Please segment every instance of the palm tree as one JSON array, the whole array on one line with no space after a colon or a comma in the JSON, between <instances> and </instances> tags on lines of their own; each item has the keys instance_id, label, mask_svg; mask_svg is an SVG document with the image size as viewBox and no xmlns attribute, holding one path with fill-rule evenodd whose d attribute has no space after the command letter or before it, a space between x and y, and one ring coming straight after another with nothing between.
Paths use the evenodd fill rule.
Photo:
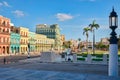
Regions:
<instances>
[{"instance_id":1,"label":"palm tree","mask_svg":"<svg viewBox=\"0 0 120 80\"><path fill-rule=\"evenodd\" d=\"M90 29L91 27L91 32L93 32L93 54L95 54L95 29L98 29L100 27L98 23L97 25L95 22L95 20L93 20L92 24L89 25Z\"/></svg>"},{"instance_id":2,"label":"palm tree","mask_svg":"<svg viewBox=\"0 0 120 80\"><path fill-rule=\"evenodd\" d=\"M85 27L83 30L83 36L85 33L86 37L86 39L87 45L86 43L87 52L88 54L88 38L89 36L88 31L92 30L88 27Z\"/></svg>"}]
</instances>

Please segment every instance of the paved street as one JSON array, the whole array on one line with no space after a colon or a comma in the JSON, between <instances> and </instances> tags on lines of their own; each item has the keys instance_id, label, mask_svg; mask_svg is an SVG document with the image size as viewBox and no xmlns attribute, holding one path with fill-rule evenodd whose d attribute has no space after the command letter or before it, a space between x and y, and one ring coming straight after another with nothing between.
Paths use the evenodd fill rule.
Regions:
<instances>
[{"instance_id":1,"label":"paved street","mask_svg":"<svg viewBox=\"0 0 120 80\"><path fill-rule=\"evenodd\" d=\"M28 55L26 54L27 55L23 54L25 55L10 55L4 56L0 56L0 64L3 64L3 59L5 58L7 63L11 63L18 62L20 60L28 59L27 58ZM35 54L34 56L32 53L30 57L32 58L39 57L41 55L39 54Z\"/></svg>"},{"instance_id":2,"label":"paved street","mask_svg":"<svg viewBox=\"0 0 120 80\"><path fill-rule=\"evenodd\" d=\"M46 71L40 70L41 71L35 70L30 70L20 69L6 68L0 68L0 73L1 71L0 76L0 80L119 80L120 78L116 78L104 76L94 74L94 75L92 74L88 75L90 74L85 74L73 73L75 74L71 73L63 72L50 71Z\"/></svg>"},{"instance_id":3,"label":"paved street","mask_svg":"<svg viewBox=\"0 0 120 80\"><path fill-rule=\"evenodd\" d=\"M0 64L0 73L1 71L0 76L1 80L120 80L120 77L117 78L113 77L108 77L107 74L108 70L107 65L94 64L90 65L92 64L75 63L68 62L66 63L67 62L61 63L42 63L38 60L41 58L37 57L39 58L32 58L24 60L20 60L19 62L14 63L10 63L3 65L4 64ZM120 67L118 68L120 69ZM120 70L119 71L120 74Z\"/></svg>"}]
</instances>

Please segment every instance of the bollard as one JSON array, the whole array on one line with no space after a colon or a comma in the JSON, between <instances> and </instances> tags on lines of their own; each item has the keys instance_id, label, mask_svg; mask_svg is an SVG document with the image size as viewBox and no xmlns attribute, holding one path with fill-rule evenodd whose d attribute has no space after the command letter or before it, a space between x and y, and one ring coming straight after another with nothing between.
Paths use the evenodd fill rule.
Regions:
<instances>
[{"instance_id":1,"label":"bollard","mask_svg":"<svg viewBox=\"0 0 120 80\"><path fill-rule=\"evenodd\" d=\"M77 54L73 54L73 62L77 62Z\"/></svg>"},{"instance_id":2,"label":"bollard","mask_svg":"<svg viewBox=\"0 0 120 80\"><path fill-rule=\"evenodd\" d=\"M91 63L92 61L92 56L93 55L89 54L87 56L87 63Z\"/></svg>"},{"instance_id":3,"label":"bollard","mask_svg":"<svg viewBox=\"0 0 120 80\"><path fill-rule=\"evenodd\" d=\"M107 55L105 54L103 54L103 64L107 64Z\"/></svg>"}]
</instances>

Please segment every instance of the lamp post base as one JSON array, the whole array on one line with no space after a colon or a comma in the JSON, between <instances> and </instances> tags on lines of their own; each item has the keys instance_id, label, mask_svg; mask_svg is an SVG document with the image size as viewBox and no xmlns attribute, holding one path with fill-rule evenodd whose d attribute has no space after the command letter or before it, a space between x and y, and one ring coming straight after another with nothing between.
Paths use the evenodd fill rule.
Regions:
<instances>
[{"instance_id":1,"label":"lamp post base","mask_svg":"<svg viewBox=\"0 0 120 80\"><path fill-rule=\"evenodd\" d=\"M109 76L116 76L114 77L118 76L118 44L110 44L109 51L110 49L109 54Z\"/></svg>"}]
</instances>

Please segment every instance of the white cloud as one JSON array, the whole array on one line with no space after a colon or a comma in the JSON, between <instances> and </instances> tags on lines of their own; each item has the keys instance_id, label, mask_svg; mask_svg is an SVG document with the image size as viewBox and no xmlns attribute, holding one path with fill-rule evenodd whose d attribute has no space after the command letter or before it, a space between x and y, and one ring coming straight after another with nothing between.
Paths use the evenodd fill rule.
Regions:
<instances>
[{"instance_id":1,"label":"white cloud","mask_svg":"<svg viewBox=\"0 0 120 80\"><path fill-rule=\"evenodd\" d=\"M8 2L3 1L4 6L9 7L11 6L7 3Z\"/></svg>"},{"instance_id":2,"label":"white cloud","mask_svg":"<svg viewBox=\"0 0 120 80\"><path fill-rule=\"evenodd\" d=\"M0 6L10 7L10 5L5 1L1 2L0 1Z\"/></svg>"},{"instance_id":3,"label":"white cloud","mask_svg":"<svg viewBox=\"0 0 120 80\"><path fill-rule=\"evenodd\" d=\"M24 12L19 10L16 10L11 13L14 13L17 17L21 17L25 16Z\"/></svg>"},{"instance_id":4,"label":"white cloud","mask_svg":"<svg viewBox=\"0 0 120 80\"><path fill-rule=\"evenodd\" d=\"M10 23L10 26L14 26L14 24L12 23Z\"/></svg>"},{"instance_id":5,"label":"white cloud","mask_svg":"<svg viewBox=\"0 0 120 80\"><path fill-rule=\"evenodd\" d=\"M63 21L73 19L73 16L69 14L62 13L58 13L57 12L56 17L59 21Z\"/></svg>"}]
</instances>

